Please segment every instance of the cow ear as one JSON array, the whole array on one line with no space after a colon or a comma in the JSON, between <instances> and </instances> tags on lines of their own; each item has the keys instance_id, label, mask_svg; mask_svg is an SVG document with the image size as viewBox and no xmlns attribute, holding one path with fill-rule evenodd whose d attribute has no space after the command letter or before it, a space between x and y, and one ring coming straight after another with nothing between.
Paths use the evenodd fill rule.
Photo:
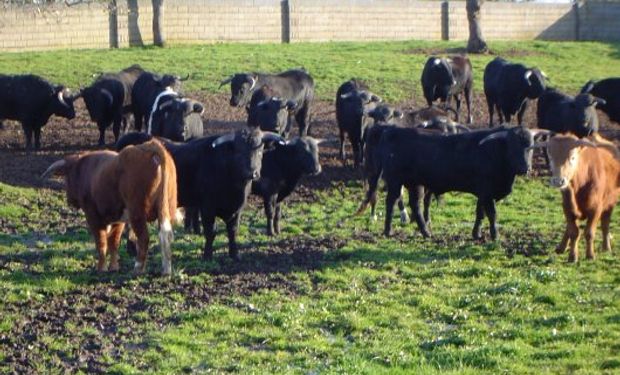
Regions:
<instances>
[{"instance_id":1,"label":"cow ear","mask_svg":"<svg viewBox=\"0 0 620 375\"><path fill-rule=\"evenodd\" d=\"M204 111L204 107L201 103L195 102L194 102L192 106L192 110L194 113L198 113L202 114Z\"/></svg>"},{"instance_id":2,"label":"cow ear","mask_svg":"<svg viewBox=\"0 0 620 375\"><path fill-rule=\"evenodd\" d=\"M292 100L288 100L286 103L286 107L288 111L292 111L296 109L297 108L297 104L296 102Z\"/></svg>"},{"instance_id":3,"label":"cow ear","mask_svg":"<svg viewBox=\"0 0 620 375\"><path fill-rule=\"evenodd\" d=\"M393 113L393 115L395 118L399 118L400 119L404 117L404 113L400 111L396 110Z\"/></svg>"},{"instance_id":4,"label":"cow ear","mask_svg":"<svg viewBox=\"0 0 620 375\"><path fill-rule=\"evenodd\" d=\"M375 102L382 102L382 98L376 95L372 94L371 99L370 97L370 101Z\"/></svg>"}]
</instances>

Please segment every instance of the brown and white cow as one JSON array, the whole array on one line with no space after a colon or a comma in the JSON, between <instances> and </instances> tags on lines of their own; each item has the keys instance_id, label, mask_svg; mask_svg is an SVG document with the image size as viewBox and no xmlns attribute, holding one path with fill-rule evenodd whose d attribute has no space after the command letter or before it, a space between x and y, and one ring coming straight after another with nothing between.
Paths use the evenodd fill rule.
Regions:
<instances>
[{"instance_id":1,"label":"brown and white cow","mask_svg":"<svg viewBox=\"0 0 620 375\"><path fill-rule=\"evenodd\" d=\"M620 159L618 149L610 142L599 136L595 138L594 143L584 139L579 139L573 135L559 135L550 139L546 144L550 160L552 175L550 183L562 191L563 207L566 223L566 229L562 239L557 248L557 253L563 253L570 245L569 262L577 262L578 258L577 244L580 236L577 220L586 220L585 234L586 242L586 258L595 259L594 240L596 226L600 220L603 236L602 251L611 251L611 239L609 231L611 215L620 193Z\"/></svg>"},{"instance_id":2,"label":"brown and white cow","mask_svg":"<svg viewBox=\"0 0 620 375\"><path fill-rule=\"evenodd\" d=\"M147 223L157 219L159 223L159 237L162 254L162 274L171 274L171 251L170 246L173 239L172 224L175 218L177 202L176 170L173 160L159 141L153 140L141 145L128 147L118 153L111 151L94 151L68 156L52 164L41 177L45 178L55 173L65 177L67 200L70 205L83 210L91 233L94 237L98 254L97 271L105 271L105 254L110 253L109 270L114 271L119 270L119 259L118 250L125 223L129 223L137 238L138 249L134 271L141 274L145 269L149 239Z\"/></svg>"}]
</instances>

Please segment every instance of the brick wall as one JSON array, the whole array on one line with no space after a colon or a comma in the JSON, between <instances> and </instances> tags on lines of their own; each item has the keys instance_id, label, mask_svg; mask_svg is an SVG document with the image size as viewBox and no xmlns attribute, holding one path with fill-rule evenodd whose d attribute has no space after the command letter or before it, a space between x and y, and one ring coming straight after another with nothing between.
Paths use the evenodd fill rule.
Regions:
<instances>
[{"instance_id":1,"label":"brick wall","mask_svg":"<svg viewBox=\"0 0 620 375\"><path fill-rule=\"evenodd\" d=\"M166 2L164 28L167 40L172 43L213 42L271 42L290 41L295 42L423 39L428 40L465 40L468 36L468 25L464 1L457 1L381 0L175 0ZM117 30L119 47L152 43L152 9L150 0L118 0L117 25L111 21L108 5L100 3L81 4L69 7L63 5L21 7L0 5L0 51L37 50L60 48L105 48L111 46L111 30ZM589 0L577 7L567 4L550 4L487 2L482 7L482 33L487 40L528 39L573 40L620 40L620 3Z\"/></svg>"}]
</instances>

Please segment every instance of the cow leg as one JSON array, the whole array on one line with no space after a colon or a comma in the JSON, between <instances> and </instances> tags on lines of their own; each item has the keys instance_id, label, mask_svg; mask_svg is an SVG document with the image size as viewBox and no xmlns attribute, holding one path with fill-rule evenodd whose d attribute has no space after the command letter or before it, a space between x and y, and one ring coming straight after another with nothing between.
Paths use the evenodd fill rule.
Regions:
<instances>
[{"instance_id":1,"label":"cow leg","mask_svg":"<svg viewBox=\"0 0 620 375\"><path fill-rule=\"evenodd\" d=\"M523 122L523 120L524 114L527 108L527 99L522 105L517 114L517 121L519 126L521 126Z\"/></svg>"},{"instance_id":2,"label":"cow leg","mask_svg":"<svg viewBox=\"0 0 620 375\"><path fill-rule=\"evenodd\" d=\"M498 114L499 123L500 125L504 123L505 118L503 112L499 106L496 106L496 110Z\"/></svg>"},{"instance_id":3,"label":"cow leg","mask_svg":"<svg viewBox=\"0 0 620 375\"><path fill-rule=\"evenodd\" d=\"M139 274L143 273L145 271L148 252L148 248L149 238L147 224L145 218L135 217L131 219L131 226L137 238L136 244L137 246L137 253L134 268L134 273Z\"/></svg>"},{"instance_id":4,"label":"cow leg","mask_svg":"<svg viewBox=\"0 0 620 375\"><path fill-rule=\"evenodd\" d=\"M137 132L141 132L142 128L142 124L144 115L142 113L138 112L134 112L134 125L135 129Z\"/></svg>"},{"instance_id":5,"label":"cow leg","mask_svg":"<svg viewBox=\"0 0 620 375\"><path fill-rule=\"evenodd\" d=\"M280 234L281 232L280 220L281 218L281 202L276 202L275 207L274 224L274 228L275 234Z\"/></svg>"},{"instance_id":6,"label":"cow leg","mask_svg":"<svg viewBox=\"0 0 620 375\"><path fill-rule=\"evenodd\" d=\"M595 259L594 242L595 235L596 231L596 227L601 217L601 213L598 209L594 214L589 216L587 220L585 228L586 250L586 258L591 260Z\"/></svg>"},{"instance_id":7,"label":"cow leg","mask_svg":"<svg viewBox=\"0 0 620 375\"><path fill-rule=\"evenodd\" d=\"M354 165L356 168L360 166L361 162L361 154L360 149L361 151L361 146L360 142L351 142L353 154L354 156Z\"/></svg>"},{"instance_id":8,"label":"cow leg","mask_svg":"<svg viewBox=\"0 0 620 375\"><path fill-rule=\"evenodd\" d=\"M570 249L568 261L575 263L578 261L578 243L580 236L579 227L578 227L576 219L567 219L567 228L569 241L569 245Z\"/></svg>"},{"instance_id":9,"label":"cow leg","mask_svg":"<svg viewBox=\"0 0 620 375\"><path fill-rule=\"evenodd\" d=\"M120 269L119 262L119 248L123 231L125 224L123 223L112 225L108 233L107 244L108 242L108 249L110 253L109 265L108 270L111 271L117 271Z\"/></svg>"},{"instance_id":10,"label":"cow leg","mask_svg":"<svg viewBox=\"0 0 620 375\"><path fill-rule=\"evenodd\" d=\"M456 103L457 121L458 123L458 117L460 114L461 100L459 95L454 95L455 103Z\"/></svg>"},{"instance_id":11,"label":"cow leg","mask_svg":"<svg viewBox=\"0 0 620 375\"><path fill-rule=\"evenodd\" d=\"M485 211L483 201L481 198L478 198L476 208L476 217L474 227L472 232L472 236L474 240L479 240L482 238L481 233L481 227L482 219L483 221L485 215Z\"/></svg>"},{"instance_id":12,"label":"cow leg","mask_svg":"<svg viewBox=\"0 0 620 375\"><path fill-rule=\"evenodd\" d=\"M602 250L603 252L612 251L611 244L611 236L609 231L610 227L611 216L612 214L613 208L611 208L604 212L601 216L601 224L603 236Z\"/></svg>"},{"instance_id":13,"label":"cow leg","mask_svg":"<svg viewBox=\"0 0 620 375\"><path fill-rule=\"evenodd\" d=\"M394 183L390 184L388 182L388 190L386 198L386 213L384 229L384 236L391 236L391 228L393 211L394 205L396 201L401 195L401 190L402 184L398 183Z\"/></svg>"},{"instance_id":14,"label":"cow leg","mask_svg":"<svg viewBox=\"0 0 620 375\"><path fill-rule=\"evenodd\" d=\"M98 272L102 272L106 270L105 261L107 250L108 243L107 242L107 231L105 227L103 228L91 229L94 236L95 241L96 249L98 253L97 270Z\"/></svg>"},{"instance_id":15,"label":"cow leg","mask_svg":"<svg viewBox=\"0 0 620 375\"><path fill-rule=\"evenodd\" d=\"M493 102L487 97L487 102L489 117L489 127L492 128L493 126L494 107L495 107Z\"/></svg>"},{"instance_id":16,"label":"cow leg","mask_svg":"<svg viewBox=\"0 0 620 375\"><path fill-rule=\"evenodd\" d=\"M403 200L402 193L401 194L401 195L397 201L397 203L400 213L400 220L401 224L406 224L409 220L409 216Z\"/></svg>"},{"instance_id":17,"label":"cow leg","mask_svg":"<svg viewBox=\"0 0 620 375\"><path fill-rule=\"evenodd\" d=\"M276 202L277 195L275 195L270 197L268 196L263 197L264 205L264 210L266 215L267 221L267 235L272 236L274 235L274 209Z\"/></svg>"},{"instance_id":18,"label":"cow leg","mask_svg":"<svg viewBox=\"0 0 620 375\"><path fill-rule=\"evenodd\" d=\"M490 229L490 234L491 238L493 241L497 240L496 217L496 209L494 200L491 197L484 205L484 207L485 213L489 221Z\"/></svg>"},{"instance_id":19,"label":"cow leg","mask_svg":"<svg viewBox=\"0 0 620 375\"><path fill-rule=\"evenodd\" d=\"M32 135L33 137L32 127L30 126L22 125L23 130L25 139L26 147L27 150L30 150L32 147Z\"/></svg>"},{"instance_id":20,"label":"cow leg","mask_svg":"<svg viewBox=\"0 0 620 375\"><path fill-rule=\"evenodd\" d=\"M340 149L339 154L341 161L342 159L343 166L345 163L345 133L341 128L339 132L340 144Z\"/></svg>"},{"instance_id":21,"label":"cow leg","mask_svg":"<svg viewBox=\"0 0 620 375\"><path fill-rule=\"evenodd\" d=\"M215 236L215 230L214 225L215 221L215 217L203 209L201 212L202 221L205 239L205 243L203 251L203 260L211 260L213 255L213 244Z\"/></svg>"},{"instance_id":22,"label":"cow leg","mask_svg":"<svg viewBox=\"0 0 620 375\"><path fill-rule=\"evenodd\" d=\"M511 117L512 115L508 113L505 113L504 115L505 119L505 123L509 124L511 120ZM504 121L501 122L504 123Z\"/></svg>"},{"instance_id":23,"label":"cow leg","mask_svg":"<svg viewBox=\"0 0 620 375\"><path fill-rule=\"evenodd\" d=\"M104 146L105 144L105 133L106 125L103 123L98 123L99 137L98 142L98 146Z\"/></svg>"},{"instance_id":24,"label":"cow leg","mask_svg":"<svg viewBox=\"0 0 620 375\"><path fill-rule=\"evenodd\" d=\"M307 136L309 133L309 107L310 106L306 105L299 109L299 110L295 115L295 119L299 127L299 133L300 137Z\"/></svg>"},{"instance_id":25,"label":"cow leg","mask_svg":"<svg viewBox=\"0 0 620 375\"><path fill-rule=\"evenodd\" d=\"M240 258L236 241L236 234L238 229L240 218L240 214L235 214L226 222L226 226L229 244L229 257L236 261L240 261Z\"/></svg>"},{"instance_id":26,"label":"cow leg","mask_svg":"<svg viewBox=\"0 0 620 375\"><path fill-rule=\"evenodd\" d=\"M408 189L409 193L409 201L412 212L418 227L423 237L430 237L430 233L424 219L420 205L420 202L424 194L424 186L415 186Z\"/></svg>"},{"instance_id":27,"label":"cow leg","mask_svg":"<svg viewBox=\"0 0 620 375\"><path fill-rule=\"evenodd\" d=\"M423 214L424 220L426 223L427 227L432 234L431 224L430 213L430 207L432 200L433 193L431 192L427 189L425 189L424 196L424 210Z\"/></svg>"},{"instance_id":28,"label":"cow leg","mask_svg":"<svg viewBox=\"0 0 620 375\"><path fill-rule=\"evenodd\" d=\"M40 149L41 145L40 139L41 137L41 127L35 127L34 130L34 139L35 149L38 150Z\"/></svg>"},{"instance_id":29,"label":"cow leg","mask_svg":"<svg viewBox=\"0 0 620 375\"><path fill-rule=\"evenodd\" d=\"M122 120L122 116L123 115L119 114L114 118L113 123L113 131L115 142L118 142L118 140L120 136Z\"/></svg>"},{"instance_id":30,"label":"cow leg","mask_svg":"<svg viewBox=\"0 0 620 375\"><path fill-rule=\"evenodd\" d=\"M569 237L569 232L568 224L567 224L561 240L557 247L556 248L556 253L559 254L563 253L566 249L568 245Z\"/></svg>"},{"instance_id":31,"label":"cow leg","mask_svg":"<svg viewBox=\"0 0 620 375\"><path fill-rule=\"evenodd\" d=\"M465 90L464 94L466 102L468 115L468 124L472 124L473 122L473 117L471 113L471 104L472 88L470 84L469 86L465 88Z\"/></svg>"}]
</instances>

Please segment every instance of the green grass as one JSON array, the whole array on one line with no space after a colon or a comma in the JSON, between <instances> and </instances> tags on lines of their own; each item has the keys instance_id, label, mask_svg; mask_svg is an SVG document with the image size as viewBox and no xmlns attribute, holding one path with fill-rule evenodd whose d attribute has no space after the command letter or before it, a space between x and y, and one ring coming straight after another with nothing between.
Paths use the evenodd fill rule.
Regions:
<instances>
[{"instance_id":1,"label":"green grass","mask_svg":"<svg viewBox=\"0 0 620 375\"><path fill-rule=\"evenodd\" d=\"M420 74L427 56L434 52L445 53L445 49L463 48L462 42L439 42L407 41L401 42L345 43L253 44L184 45L161 49L152 47L111 50L68 50L48 52L0 53L0 73L21 73L30 72L44 76L55 82L62 83L74 88L90 83L92 74L103 71L116 71L137 62L149 70L183 75L190 73L192 78L186 85L187 91L226 92L224 88L218 91L219 81L233 73L243 71L262 71L275 72L295 67L305 67L315 78L319 98L331 100L338 86L350 77L360 77L367 80L372 89L390 101L398 102L415 96L421 99ZM620 75L620 65L616 63L620 55L620 44L591 42L576 42L513 41L509 42L492 42L490 46L493 52L513 60L541 68L551 79L552 84L564 90L576 91L588 80ZM475 90L482 91L482 74L485 66L494 56L488 55L471 55L475 76Z\"/></svg>"},{"instance_id":2,"label":"green grass","mask_svg":"<svg viewBox=\"0 0 620 375\"><path fill-rule=\"evenodd\" d=\"M12 187L0 183L0 220L14 229L0 237L0 373L14 370L4 338L22 334L13 327L45 310L51 315L67 310L69 316L58 331L48 326L23 353L30 359L30 371L46 373L63 372L63 363L77 361L84 347L101 346L99 362L111 373L367 373L473 374L620 373L620 259L616 253L598 253L598 259L573 265L553 252L564 226L559 192L549 187L543 179L518 178L512 195L498 204L499 242L473 242L470 237L475 207L472 195L447 193L442 204L432 206L434 239L422 239L411 224L400 226L395 219L393 238L382 238L383 200L378 204L379 222L371 222L367 216L352 216L363 193L360 182L350 181L316 192L317 201L285 206L282 238L272 239L264 235L265 221L261 207L250 206L244 214L239 239L245 259L240 267L226 259L224 231L220 222L215 261L201 262L202 237L178 232L173 247L174 277L165 280L157 276L161 261L157 251L149 258L147 276L133 277L129 271L134 261L122 252L122 273L99 275L92 271L95 263L94 245L79 216L66 208L64 193ZM92 71L111 70L137 62L152 70L196 73L187 91L216 91L219 79L232 71L253 69L276 71L292 66L305 66L314 74L320 96L330 99L338 84L351 76L367 77L375 91L397 102L419 91L418 77L427 53L411 53L458 47L456 43L397 42L272 45L218 45L97 51L65 51L0 55L0 72L34 72L74 86L87 82ZM491 43L494 52L523 54L513 58L540 67L562 88L574 92L588 79L620 74L620 44L551 42ZM477 83L490 56L473 56ZM612 233L620 239L618 220L612 220ZM108 328L114 324L120 342L114 341ZM300 243L298 251L277 252Z\"/></svg>"}]
</instances>

